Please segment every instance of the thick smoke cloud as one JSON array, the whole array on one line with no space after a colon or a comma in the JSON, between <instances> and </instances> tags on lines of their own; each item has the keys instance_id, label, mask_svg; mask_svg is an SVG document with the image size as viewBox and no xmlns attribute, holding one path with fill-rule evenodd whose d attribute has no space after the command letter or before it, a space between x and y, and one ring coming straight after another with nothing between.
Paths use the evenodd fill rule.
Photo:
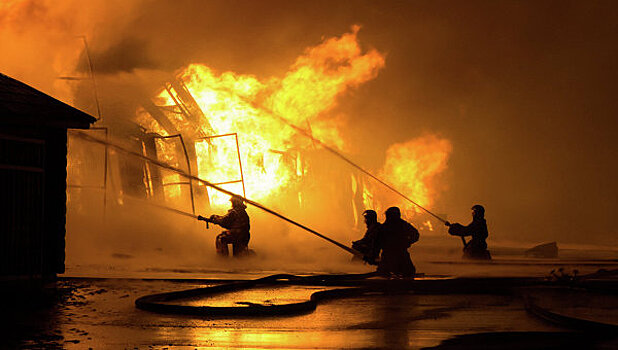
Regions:
<instances>
[{"instance_id":1,"label":"thick smoke cloud","mask_svg":"<svg viewBox=\"0 0 618 350\"><path fill-rule=\"evenodd\" d=\"M489 2L259 1L138 1L134 2L22 1L11 1L0 6L0 70L92 112L92 90L86 81L79 84L55 79L63 74L86 74L75 67L83 64L83 45L76 35L86 35L98 80L104 120L134 113L136 95L150 96L168 76L189 63L204 63L221 71L233 71L265 78L283 74L301 51L325 37L339 36L355 24L361 25L360 42L386 54L386 67L375 80L358 88L335 108L354 118L347 128L351 157L375 170L383 164L385 151L391 145L435 131L453 144L445 180L450 190L437 199L434 208L455 221L468 221L470 205L480 203L486 206L492 240L549 241L618 245L612 214L618 210L618 165L614 162L618 127L615 117L618 112L614 84L618 80L617 57L618 11L614 2Z\"/></svg>"}]
</instances>

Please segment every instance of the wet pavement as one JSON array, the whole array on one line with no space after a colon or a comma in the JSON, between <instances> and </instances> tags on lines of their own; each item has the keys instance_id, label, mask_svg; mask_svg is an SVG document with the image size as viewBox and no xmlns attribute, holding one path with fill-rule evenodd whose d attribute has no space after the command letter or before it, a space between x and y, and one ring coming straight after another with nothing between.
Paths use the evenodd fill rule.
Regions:
<instances>
[{"instance_id":1,"label":"wet pavement","mask_svg":"<svg viewBox=\"0 0 618 350\"><path fill-rule=\"evenodd\" d=\"M559 330L527 315L521 302L516 296L458 295L385 295L357 297L334 300L319 305L313 313L296 316L268 318L203 318L161 315L139 310L133 304L135 299L141 295L198 287L202 284L155 281L108 279L104 280L70 280L58 282L58 286L71 295L50 314L50 328L39 333L38 338L24 344L58 345L68 349L131 348L167 347L182 348L218 347L223 348L332 348L419 348L438 345L441 341L457 334L504 331L555 331ZM280 301L291 301L305 299L319 287L290 287L274 296ZM259 290L235 295L240 300L260 301ZM217 298L214 304L230 303L229 298ZM267 299L273 299L271 291L267 291Z\"/></svg>"},{"instance_id":2,"label":"wet pavement","mask_svg":"<svg viewBox=\"0 0 618 350\"><path fill-rule=\"evenodd\" d=\"M14 321L5 338L10 348L119 349L154 349L236 348L249 349L361 349L384 348L393 349L437 347L444 349L510 348L562 348L573 345L583 348L611 349L618 346L616 340L597 337L592 344L589 336L550 324L527 313L520 290L504 294L448 294L432 295L400 294L378 294L330 300L320 303L314 312L300 315L281 317L199 317L157 314L137 309L134 304L136 298L149 294L203 287L221 283L214 280L203 281L188 279L195 274L176 274L177 280L161 279L63 277L55 283L55 300L47 309L15 311L10 316ZM268 305L306 300L313 293L331 287L297 286L286 286L281 288L267 287L216 296L208 299L194 298L179 302L188 305L232 306L247 301ZM264 276L254 273L223 274L200 271L201 278L254 278ZM547 274L548 265L527 267L524 274L537 276ZM600 266L580 265L582 271L593 271ZM574 307L585 308L586 302L580 302ZM580 300L585 300L586 296L573 295ZM486 269L481 274L490 274Z\"/></svg>"}]
</instances>

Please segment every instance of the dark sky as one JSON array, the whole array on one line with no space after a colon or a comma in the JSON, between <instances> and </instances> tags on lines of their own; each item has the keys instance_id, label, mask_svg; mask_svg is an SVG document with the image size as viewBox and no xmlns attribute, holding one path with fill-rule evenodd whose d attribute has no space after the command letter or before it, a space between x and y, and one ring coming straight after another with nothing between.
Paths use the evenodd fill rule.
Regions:
<instances>
[{"instance_id":1,"label":"dark sky","mask_svg":"<svg viewBox=\"0 0 618 350\"><path fill-rule=\"evenodd\" d=\"M453 151L443 181L449 185L434 209L456 221L468 221L471 204L485 204L492 237L503 240L550 241L618 245L613 213L618 212L617 156L618 134L616 86L618 79L618 3L611 1L193 1L141 1L124 13L109 11L93 28L90 43L98 74L111 76L130 73L139 68L170 72L197 61L220 71L230 70L265 77L283 74L305 48L319 43L322 38L342 35L355 23L363 26L358 37L365 48L374 47L386 55L386 66L375 80L368 82L341 100L338 108L350 115L348 139L353 147L350 156L367 167L380 167L386 146L432 132L452 141Z\"/></svg>"}]
</instances>

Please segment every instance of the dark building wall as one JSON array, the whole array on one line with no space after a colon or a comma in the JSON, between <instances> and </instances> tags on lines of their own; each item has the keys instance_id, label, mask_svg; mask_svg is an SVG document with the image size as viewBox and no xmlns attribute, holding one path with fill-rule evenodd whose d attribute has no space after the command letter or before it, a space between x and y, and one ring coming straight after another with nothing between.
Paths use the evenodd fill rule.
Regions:
<instances>
[{"instance_id":1,"label":"dark building wall","mask_svg":"<svg viewBox=\"0 0 618 350\"><path fill-rule=\"evenodd\" d=\"M66 213L66 165L67 142L66 129L60 128L34 129L30 127L10 126L0 126L0 276L48 276L64 272L65 223Z\"/></svg>"},{"instance_id":2,"label":"dark building wall","mask_svg":"<svg viewBox=\"0 0 618 350\"><path fill-rule=\"evenodd\" d=\"M19 81L0 73L0 280L10 280L14 277L45 277L64 272L66 207L66 182L67 128L88 129L96 119Z\"/></svg>"},{"instance_id":3,"label":"dark building wall","mask_svg":"<svg viewBox=\"0 0 618 350\"><path fill-rule=\"evenodd\" d=\"M45 175L45 203L44 207L45 245L44 255L45 263L43 272L47 274L52 273L63 273L65 269L65 247L66 225L66 205L67 153L67 133L66 129L52 129L46 131L45 137L46 141Z\"/></svg>"}]
</instances>

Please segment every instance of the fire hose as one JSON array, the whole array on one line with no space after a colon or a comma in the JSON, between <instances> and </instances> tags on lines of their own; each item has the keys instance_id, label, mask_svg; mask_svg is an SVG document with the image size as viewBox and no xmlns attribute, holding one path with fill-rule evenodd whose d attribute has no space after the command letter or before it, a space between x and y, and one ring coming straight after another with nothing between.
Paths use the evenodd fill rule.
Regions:
<instances>
[{"instance_id":1,"label":"fire hose","mask_svg":"<svg viewBox=\"0 0 618 350\"><path fill-rule=\"evenodd\" d=\"M511 292L516 288L550 284L543 278L494 277L480 278L440 278L418 279L374 279L379 275L375 272L363 274L299 276L288 274L277 274L253 280L234 281L212 286L142 296L135 300L135 306L139 309L162 314L172 314L205 317L267 317L308 313L314 311L320 302L340 298L411 293L419 294L490 294ZM261 303L238 301L235 306L196 306L173 302L179 300L193 300L200 298L244 291L254 288L290 285L305 286L338 287L338 288L323 290L312 293L308 300L283 304Z\"/></svg>"},{"instance_id":2,"label":"fire hose","mask_svg":"<svg viewBox=\"0 0 618 350\"><path fill-rule=\"evenodd\" d=\"M371 290L365 287L354 287L342 288L320 291L311 294L309 300L293 303L274 305L269 305L247 302L237 302L238 306L200 306L182 305L170 303L175 300L215 295L250 289L255 287L277 285L338 285L343 281L350 280L359 281L376 275L376 272L365 274L329 275L307 276L298 276L287 274L277 274L253 280L232 282L219 285L171 292L148 295L136 299L135 304L137 308L148 311L167 314L177 314L199 316L269 316L305 313L315 310L319 301L333 298L360 295Z\"/></svg>"},{"instance_id":3,"label":"fire hose","mask_svg":"<svg viewBox=\"0 0 618 350\"><path fill-rule=\"evenodd\" d=\"M308 313L314 311L321 301L351 297L414 293L419 294L511 294L518 291L522 292L526 310L536 316L561 326L573 328L616 332L616 325L584 320L555 313L541 307L536 302L529 294L530 287L545 288L572 288L610 293L615 293L616 284L611 279L603 283L598 277L615 276L618 270L601 270L597 272L582 276L570 282L554 281L544 277L475 277L439 278L424 276L419 279L377 279L378 273L300 276L288 274L278 274L251 280L234 281L212 286L141 296L134 303L139 309L157 313L207 317L268 317ZM174 300L193 299L243 291L254 288L290 285L305 286L338 287L312 293L308 300L283 304L266 304L244 301L237 301L235 306L195 306L184 304L175 304Z\"/></svg>"}]
</instances>

